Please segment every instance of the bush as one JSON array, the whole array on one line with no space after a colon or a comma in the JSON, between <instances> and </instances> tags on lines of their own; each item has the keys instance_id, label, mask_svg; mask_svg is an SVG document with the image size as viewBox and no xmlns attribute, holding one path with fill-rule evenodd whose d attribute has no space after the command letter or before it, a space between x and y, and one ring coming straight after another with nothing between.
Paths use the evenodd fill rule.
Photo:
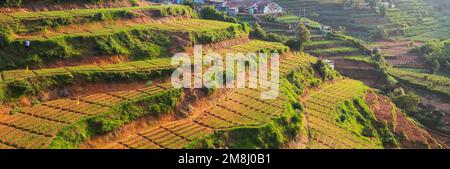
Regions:
<instances>
[{"instance_id":1,"label":"bush","mask_svg":"<svg viewBox=\"0 0 450 169\"><path fill-rule=\"evenodd\" d=\"M139 6L138 2L136 1L138 0L129 0L130 4L133 6Z\"/></svg>"},{"instance_id":2,"label":"bush","mask_svg":"<svg viewBox=\"0 0 450 169\"><path fill-rule=\"evenodd\" d=\"M276 34L272 33L268 33L264 30L261 27L257 22L254 26L250 33L250 35L254 37L254 38L261 39L261 40L274 42L285 43L287 40L287 38L281 35Z\"/></svg>"},{"instance_id":3,"label":"bush","mask_svg":"<svg viewBox=\"0 0 450 169\"><path fill-rule=\"evenodd\" d=\"M22 4L22 0L0 0L0 6L9 7L20 7Z\"/></svg>"},{"instance_id":4,"label":"bush","mask_svg":"<svg viewBox=\"0 0 450 169\"><path fill-rule=\"evenodd\" d=\"M7 29L0 28L0 46L6 46L10 44L11 42L12 44L13 39L12 34L13 34L11 30Z\"/></svg>"},{"instance_id":5,"label":"bush","mask_svg":"<svg viewBox=\"0 0 450 169\"><path fill-rule=\"evenodd\" d=\"M228 15L224 12L217 11L214 7L210 6L206 7L203 7L200 11L200 17L204 19L206 19L217 20L226 22L237 23L239 22L237 18L233 17L232 17Z\"/></svg>"},{"instance_id":6,"label":"bush","mask_svg":"<svg viewBox=\"0 0 450 169\"><path fill-rule=\"evenodd\" d=\"M24 95L28 94L33 93L33 87L28 82L20 80L17 80L7 84L8 97L13 98L18 98Z\"/></svg>"},{"instance_id":7,"label":"bush","mask_svg":"<svg viewBox=\"0 0 450 169\"><path fill-rule=\"evenodd\" d=\"M406 111L407 112L415 112L417 111L417 107L420 102L420 97L417 95L411 92L408 93L404 95L397 96L393 98L394 103L400 108Z\"/></svg>"},{"instance_id":8,"label":"bush","mask_svg":"<svg viewBox=\"0 0 450 169\"><path fill-rule=\"evenodd\" d=\"M321 60L319 60L315 65L315 66L323 80L325 81L328 80L332 80L340 76L337 72L331 69L331 67L329 67L329 65Z\"/></svg>"},{"instance_id":9,"label":"bush","mask_svg":"<svg viewBox=\"0 0 450 169\"><path fill-rule=\"evenodd\" d=\"M290 39L286 41L285 44L287 46L291 49L294 50L300 50L299 46L300 47L299 43L297 39Z\"/></svg>"}]
</instances>

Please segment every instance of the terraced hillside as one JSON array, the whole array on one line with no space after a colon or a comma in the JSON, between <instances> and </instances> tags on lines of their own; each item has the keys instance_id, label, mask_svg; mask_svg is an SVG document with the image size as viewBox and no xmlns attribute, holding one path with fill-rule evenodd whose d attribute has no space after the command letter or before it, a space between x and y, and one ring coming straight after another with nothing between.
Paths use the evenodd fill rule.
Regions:
<instances>
[{"instance_id":1,"label":"terraced hillside","mask_svg":"<svg viewBox=\"0 0 450 169\"><path fill-rule=\"evenodd\" d=\"M379 148L383 147L381 140L372 140L370 134L366 133L371 128L361 128L358 126L358 122L355 123L352 118L348 111L353 111L344 109L352 109L352 107L344 107L344 102L348 104L354 99L363 96L367 89L364 85L357 81L345 80L344 81L322 87L322 90L312 93L303 100L305 107L305 117L307 121L309 141L308 146L310 148ZM371 118L370 115L361 114L364 121L370 121L363 118ZM342 105L343 107L338 107Z\"/></svg>"},{"instance_id":2,"label":"terraced hillside","mask_svg":"<svg viewBox=\"0 0 450 169\"><path fill-rule=\"evenodd\" d=\"M372 86L376 86L384 81L382 77L377 69L374 65L374 61L372 57L366 52L357 47L352 41L346 40L341 37L335 37L327 36L319 30L311 29L313 36L312 42L311 42L306 46L305 50L309 53L322 59L328 59L333 61L336 70L345 75L356 79L364 81L367 85Z\"/></svg>"},{"instance_id":3,"label":"terraced hillside","mask_svg":"<svg viewBox=\"0 0 450 169\"><path fill-rule=\"evenodd\" d=\"M406 25L396 21L397 20L390 20L388 16L382 16L372 9L356 9L358 8L347 9L343 6L344 1L328 1L306 0L293 1L285 0L280 0L279 3L289 11L297 11L295 12L299 16L305 16L309 18L320 22L324 24L332 26L336 29L340 27L345 27L345 31L351 35L363 39L373 39L376 31L381 27L382 27L386 30L388 34L395 35L401 33L406 29Z\"/></svg>"},{"instance_id":4,"label":"terraced hillside","mask_svg":"<svg viewBox=\"0 0 450 169\"><path fill-rule=\"evenodd\" d=\"M348 34L362 39L372 40L380 38L380 32L384 32L390 36L405 36L409 39L420 40L438 39L443 37L447 37L446 29L446 11L442 10L435 12L430 2L421 0L400 0L394 1L395 8L389 7L385 8L385 14L379 9L361 8L352 8L346 9L344 6L344 1L331 1L301 0L296 1L288 0L279 0L280 5L284 7L288 11L292 11L299 16L304 16L334 27L336 29L340 27L345 27Z\"/></svg>"},{"instance_id":5,"label":"terraced hillside","mask_svg":"<svg viewBox=\"0 0 450 169\"><path fill-rule=\"evenodd\" d=\"M57 5L51 1L47 1L49 7L44 10L26 0L10 9L1 4L0 27L0 123L0 148L36 149L57 148L71 149L80 148L129 148L133 149L158 148L282 148L299 137L307 137L306 148L444 148L399 110L395 112L397 118L380 118L397 109L393 106L388 109L379 109L379 103L387 104L391 102L379 94L364 100L364 96L374 92L361 82L344 77L320 60L326 58L334 60L338 71L345 75L358 78L374 85L382 82L364 77L376 74L372 58L367 55L367 51L345 37L334 34L327 35L315 32L314 41L306 47L309 54L295 51L281 43L262 41L250 36L250 25L243 23L235 23L204 19L188 6L160 5L139 1L135 4L106 1L94 4L85 2L62 4ZM216 52L220 54L257 52L269 54L269 58L274 59L279 54L279 63L280 83L268 83L279 88L276 99L264 99L260 96L268 92L267 86L223 89L193 88L176 89L170 82L172 72L180 65L172 63L170 56L178 52L193 53L196 44L204 44L203 53ZM230 73L239 75L261 71L254 69L261 64L252 65L249 61L243 65L246 71L227 70L226 74ZM214 65L206 62L199 65L206 69ZM196 75L187 76L182 79L200 78ZM81 9L66 10L69 6ZM187 67L199 66L195 63ZM406 128L395 124L405 124ZM368 70L361 75L361 70Z\"/></svg>"},{"instance_id":6,"label":"terraced hillside","mask_svg":"<svg viewBox=\"0 0 450 169\"><path fill-rule=\"evenodd\" d=\"M260 98L260 94L266 90L261 88L256 89L250 88L243 89L233 89L207 110L189 119L171 122L166 124L146 129L144 131L131 135L127 138L108 145L104 148L177 148L196 147L198 141L215 132L221 131L225 132L234 130L250 128L258 128L266 125L275 119L285 116L294 116L289 113L288 98L284 93L280 93L276 99L269 99L265 100ZM309 65L317 60L310 56L305 56L301 54L289 55L288 53L287 57L283 57L280 63L280 75L285 76L290 72L297 69L310 69ZM289 136L280 136L284 138ZM243 145L235 145L238 146L245 146Z\"/></svg>"},{"instance_id":7,"label":"terraced hillside","mask_svg":"<svg viewBox=\"0 0 450 169\"><path fill-rule=\"evenodd\" d=\"M1 31L5 39L0 54L1 63L0 68L5 69L46 66L58 60L80 60L87 57L107 55L120 55L127 56L130 60L171 56L174 52L180 52L193 43L211 43L248 35L248 28L242 25L209 20L191 19L182 18L195 18L196 14L188 7L178 6L158 6L149 8L150 12L140 8L124 9L104 9L105 12L85 8L73 16L67 16L70 20L60 18L65 11L53 11L43 13L56 13L57 18L48 17L44 15L40 20L41 12L17 13L26 16L38 15L36 20L27 21L19 19L10 24L8 19L4 22L8 28ZM20 32L21 28L13 25L21 25L28 28L37 28L42 27L43 31L36 30ZM33 25L34 22L39 23L55 22L54 25ZM154 9L159 14L155 16L151 14ZM107 18L94 19L103 16ZM30 45L25 45L27 41Z\"/></svg>"},{"instance_id":8,"label":"terraced hillside","mask_svg":"<svg viewBox=\"0 0 450 169\"><path fill-rule=\"evenodd\" d=\"M131 120L137 116L141 116L145 114L144 109L134 111L135 114L121 115L121 111L127 111L126 108L140 103L167 104L167 106L172 106L176 100L172 100L173 103L162 103L161 97L175 98L179 97L179 92L172 88L170 84L163 84L131 91L126 91L103 93L96 94L78 98L73 98L61 99L43 103L21 110L8 118L1 121L1 127L0 142L4 145L15 148L58 148L71 147L79 141L81 135L88 136L93 133L88 133L89 128L93 127L88 125L94 123L101 126L98 133L106 132L113 129L115 125L119 125ZM116 116L116 118L125 117L129 118L122 121L117 120L118 124L111 125L112 124L103 124L101 120L105 118L111 118L111 116Z\"/></svg>"},{"instance_id":9,"label":"terraced hillside","mask_svg":"<svg viewBox=\"0 0 450 169\"><path fill-rule=\"evenodd\" d=\"M441 144L435 140L412 120L408 118L401 112L385 97L377 95L372 93L360 82L349 80L342 81L324 86L321 90L313 92L306 96L303 101L305 106L305 117L307 121L309 142L307 144L308 148L372 148L393 147L400 145L407 147L412 147L435 148L440 147ZM386 129L392 129L392 133L386 133ZM402 139L402 137L395 137L401 135L405 136L408 139ZM355 112L357 117L355 119Z\"/></svg>"}]
</instances>

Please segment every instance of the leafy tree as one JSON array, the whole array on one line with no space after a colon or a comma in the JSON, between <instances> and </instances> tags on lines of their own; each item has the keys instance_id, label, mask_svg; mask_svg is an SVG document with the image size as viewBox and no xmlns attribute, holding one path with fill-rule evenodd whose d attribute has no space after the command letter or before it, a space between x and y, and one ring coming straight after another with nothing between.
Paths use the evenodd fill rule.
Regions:
<instances>
[{"instance_id":1,"label":"leafy tree","mask_svg":"<svg viewBox=\"0 0 450 169\"><path fill-rule=\"evenodd\" d=\"M307 27L302 23L301 22L298 26L297 31L297 35L296 35L300 51L304 49L304 45L311 40L312 35L311 34Z\"/></svg>"},{"instance_id":2,"label":"leafy tree","mask_svg":"<svg viewBox=\"0 0 450 169\"><path fill-rule=\"evenodd\" d=\"M386 14L386 6L382 5L380 7L380 15L384 17Z\"/></svg>"},{"instance_id":3,"label":"leafy tree","mask_svg":"<svg viewBox=\"0 0 450 169\"><path fill-rule=\"evenodd\" d=\"M375 39L384 39L388 37L388 33L384 27L383 26L379 26L375 31L374 35Z\"/></svg>"},{"instance_id":4,"label":"leafy tree","mask_svg":"<svg viewBox=\"0 0 450 169\"><path fill-rule=\"evenodd\" d=\"M262 40L276 42L285 43L286 41L286 37L284 37L284 36L272 33L268 33L256 22L252 29L250 33L250 35L254 37Z\"/></svg>"},{"instance_id":5,"label":"leafy tree","mask_svg":"<svg viewBox=\"0 0 450 169\"><path fill-rule=\"evenodd\" d=\"M420 97L417 95L411 92L408 93L404 95L397 96L393 98L394 103L400 108L408 112L415 112L417 109L417 107L420 102Z\"/></svg>"},{"instance_id":6,"label":"leafy tree","mask_svg":"<svg viewBox=\"0 0 450 169\"><path fill-rule=\"evenodd\" d=\"M413 49L413 52L416 52L421 54L425 56L425 58L426 62L430 65L430 69L435 73L439 72L440 71L445 72L449 72L450 67L449 62L450 64L450 41L448 40L446 41L430 41L426 43L422 46Z\"/></svg>"}]
</instances>

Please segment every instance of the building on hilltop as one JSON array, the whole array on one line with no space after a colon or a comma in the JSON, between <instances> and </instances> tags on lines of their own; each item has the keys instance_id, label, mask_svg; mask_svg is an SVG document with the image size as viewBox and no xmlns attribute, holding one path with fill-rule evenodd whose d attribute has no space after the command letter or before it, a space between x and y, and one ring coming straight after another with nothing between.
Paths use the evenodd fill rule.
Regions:
<instances>
[{"instance_id":1,"label":"building on hilltop","mask_svg":"<svg viewBox=\"0 0 450 169\"><path fill-rule=\"evenodd\" d=\"M236 9L231 11L234 12L254 14L261 14L276 13L283 12L283 8L277 3L271 0L225 0L223 4L226 8L227 9L233 8Z\"/></svg>"}]
</instances>

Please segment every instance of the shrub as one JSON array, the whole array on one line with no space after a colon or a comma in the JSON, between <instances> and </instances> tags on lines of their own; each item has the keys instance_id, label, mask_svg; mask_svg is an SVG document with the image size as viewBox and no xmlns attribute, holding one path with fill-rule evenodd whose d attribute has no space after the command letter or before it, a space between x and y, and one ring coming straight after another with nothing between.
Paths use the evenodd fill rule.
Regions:
<instances>
[{"instance_id":1,"label":"shrub","mask_svg":"<svg viewBox=\"0 0 450 169\"><path fill-rule=\"evenodd\" d=\"M200 17L204 19L218 20L221 21L229 22L234 23L238 23L238 19L234 17L232 17L228 15L224 12L217 11L214 7L210 6L206 7L205 7L200 10Z\"/></svg>"},{"instance_id":2,"label":"shrub","mask_svg":"<svg viewBox=\"0 0 450 169\"><path fill-rule=\"evenodd\" d=\"M325 63L321 60L319 60L315 65L315 66L323 80L332 80L340 76L337 72L331 69L327 63Z\"/></svg>"},{"instance_id":3,"label":"shrub","mask_svg":"<svg viewBox=\"0 0 450 169\"><path fill-rule=\"evenodd\" d=\"M251 36L265 41L277 42L281 43L285 43L287 40L287 38L281 35L276 34L272 33L268 33L264 30L261 27L257 22L254 26L250 33Z\"/></svg>"},{"instance_id":4,"label":"shrub","mask_svg":"<svg viewBox=\"0 0 450 169\"><path fill-rule=\"evenodd\" d=\"M0 0L0 6L11 7L20 7L22 4L22 0Z\"/></svg>"},{"instance_id":5,"label":"shrub","mask_svg":"<svg viewBox=\"0 0 450 169\"><path fill-rule=\"evenodd\" d=\"M417 95L411 92L408 92L407 94L394 97L393 100L396 105L404 110L408 112L415 112L417 111L417 107L420 102L420 97Z\"/></svg>"},{"instance_id":6,"label":"shrub","mask_svg":"<svg viewBox=\"0 0 450 169\"><path fill-rule=\"evenodd\" d=\"M18 98L24 95L29 94L33 92L33 88L28 82L21 80L17 80L7 84L8 97L13 98Z\"/></svg>"},{"instance_id":7,"label":"shrub","mask_svg":"<svg viewBox=\"0 0 450 169\"><path fill-rule=\"evenodd\" d=\"M304 48L304 46L305 44L311 40L311 36L312 36L310 32L306 26L302 23L301 22L298 26L297 31L297 42L299 47L298 47L302 52Z\"/></svg>"},{"instance_id":8,"label":"shrub","mask_svg":"<svg viewBox=\"0 0 450 169\"><path fill-rule=\"evenodd\" d=\"M0 28L0 46L6 46L8 45L13 41L12 32L11 30L7 29Z\"/></svg>"},{"instance_id":9,"label":"shrub","mask_svg":"<svg viewBox=\"0 0 450 169\"><path fill-rule=\"evenodd\" d=\"M129 0L130 4L133 6L139 6L138 2L136 1L138 0Z\"/></svg>"}]
</instances>

